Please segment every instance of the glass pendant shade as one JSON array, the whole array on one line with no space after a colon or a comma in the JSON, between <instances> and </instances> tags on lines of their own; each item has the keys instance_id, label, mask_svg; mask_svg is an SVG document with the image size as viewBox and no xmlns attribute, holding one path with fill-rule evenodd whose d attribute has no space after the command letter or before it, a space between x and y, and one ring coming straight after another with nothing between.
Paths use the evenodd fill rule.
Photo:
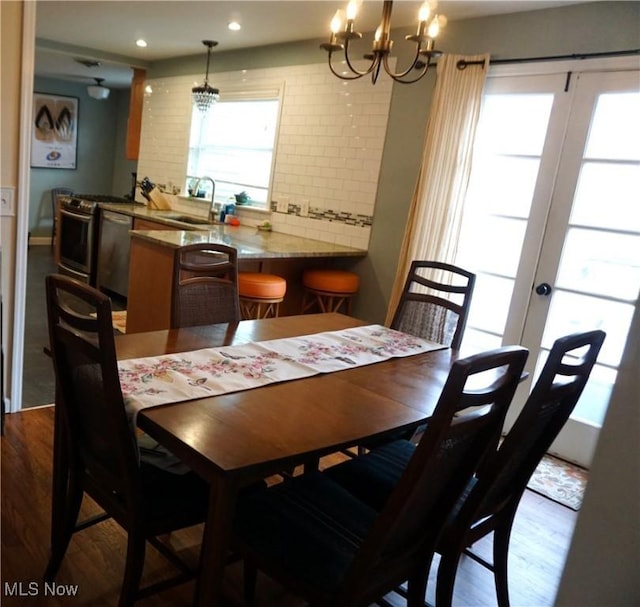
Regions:
<instances>
[{"instance_id":1,"label":"glass pendant shade","mask_svg":"<svg viewBox=\"0 0 640 607\"><path fill-rule=\"evenodd\" d=\"M211 49L218 44L216 41L205 40L201 42L207 47L207 62L205 79L203 84L192 88L192 96L193 102L201 112L206 113L211 106L219 100L219 89L210 86L208 82L209 67L210 63Z\"/></svg>"},{"instance_id":2,"label":"glass pendant shade","mask_svg":"<svg viewBox=\"0 0 640 607\"><path fill-rule=\"evenodd\" d=\"M200 111L205 112L215 103L219 100L219 89L211 87L206 81L203 85L192 88L192 95L193 101Z\"/></svg>"},{"instance_id":3,"label":"glass pendant shade","mask_svg":"<svg viewBox=\"0 0 640 607\"><path fill-rule=\"evenodd\" d=\"M105 80L102 78L94 78L96 84L87 87L87 92L89 96L95 99L100 100L104 100L108 98L110 91L110 89L102 85L102 82Z\"/></svg>"}]
</instances>

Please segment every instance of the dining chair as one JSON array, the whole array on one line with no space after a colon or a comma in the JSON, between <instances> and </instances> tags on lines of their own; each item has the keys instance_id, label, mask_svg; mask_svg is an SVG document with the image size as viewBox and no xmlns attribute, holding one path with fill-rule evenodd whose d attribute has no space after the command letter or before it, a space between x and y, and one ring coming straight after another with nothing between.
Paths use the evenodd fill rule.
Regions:
<instances>
[{"instance_id":1,"label":"dining chair","mask_svg":"<svg viewBox=\"0 0 640 607\"><path fill-rule=\"evenodd\" d=\"M45 573L45 580L54 581L73 534L111 517L127 532L126 562L119 600L120 607L132 605L134 601L157 591L188 580L195 574L158 536L203 522L206 516L209 486L191 471L173 473L145 461L138 449L134 432L127 414L119 380L109 298L94 288L65 276L53 274L46 277L46 290L50 345L56 378L56 408L61 408L61 415L55 417L65 425L56 429L56 439L61 436L66 459L65 470L54 470L54 477L64 474L66 488L63 495L55 495L51 508L60 515L53 523L51 554ZM142 588L140 584L145 555L147 540L181 571L173 578ZM105 513L79 521L81 503L85 494L91 497ZM54 458L54 466L62 465L61 458Z\"/></svg>"},{"instance_id":2,"label":"dining chair","mask_svg":"<svg viewBox=\"0 0 640 607\"><path fill-rule=\"evenodd\" d=\"M391 323L391 328L458 349L461 344L467 320L475 282L475 274L454 265L435 261L413 260L410 266L400 299Z\"/></svg>"},{"instance_id":3,"label":"dining chair","mask_svg":"<svg viewBox=\"0 0 640 607\"><path fill-rule=\"evenodd\" d=\"M519 502L535 469L565 424L584 389L605 337L604 331L596 330L564 336L555 341L535 385L514 424L500 445L487 456L465 491L465 498L457 505L455 516L449 521L436 549L441 556L437 574L436 607L451 605L458 562L463 552L493 572L499 607L509 607L507 564L510 533ZM382 510L400 481L417 448L409 441L403 440L385 445L366 454L327 469L324 474L376 510ZM493 565L468 550L474 543L493 531Z\"/></svg>"},{"instance_id":4,"label":"dining chair","mask_svg":"<svg viewBox=\"0 0 640 607\"><path fill-rule=\"evenodd\" d=\"M238 285L237 252L235 248L220 244L199 243L181 247L175 251L171 303L171 328L178 328L219 323L237 322L241 320Z\"/></svg>"},{"instance_id":5,"label":"dining chair","mask_svg":"<svg viewBox=\"0 0 640 607\"><path fill-rule=\"evenodd\" d=\"M52 221L51 248L53 250L55 243L57 228L58 197L64 195L73 195L73 190L63 187L56 188L51 188Z\"/></svg>"},{"instance_id":6,"label":"dining chair","mask_svg":"<svg viewBox=\"0 0 640 607\"><path fill-rule=\"evenodd\" d=\"M400 299L389 328L449 346L454 349L459 349L465 329L475 282L475 274L453 265L435 261L413 260L410 266ZM356 445L358 455L362 455L367 451L395 440L410 439L414 434L422 431L423 427L399 432L383 439L370 439ZM344 449L342 453L351 457L355 454L352 449Z\"/></svg>"},{"instance_id":7,"label":"dining chair","mask_svg":"<svg viewBox=\"0 0 640 607\"><path fill-rule=\"evenodd\" d=\"M238 500L233 530L233 547L245 561L245 590L247 603L253 601L258 568L313 605L356 607L375 602L403 581L408 580L408 606L423 605L428 567L441 529L500 425L517 386L528 352L521 347L507 347L454 362L434 412L410 462L382 510L378 512L346 490L324 473L316 471L289 479ZM484 388L469 389L468 380L499 369L500 376Z\"/></svg>"}]
</instances>

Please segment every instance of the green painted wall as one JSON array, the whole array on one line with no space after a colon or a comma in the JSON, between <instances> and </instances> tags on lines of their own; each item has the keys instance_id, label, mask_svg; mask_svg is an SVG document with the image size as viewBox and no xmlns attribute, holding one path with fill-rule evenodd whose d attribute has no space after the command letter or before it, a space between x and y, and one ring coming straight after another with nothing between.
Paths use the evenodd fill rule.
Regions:
<instances>
[{"instance_id":1,"label":"green painted wall","mask_svg":"<svg viewBox=\"0 0 640 607\"><path fill-rule=\"evenodd\" d=\"M79 102L78 113L78 137L77 168L73 170L31 168L29 204L29 228L32 237L50 237L52 222L52 212L50 190L55 187L68 187L79 193L123 195L130 190L130 172L135 170L136 163L125 159L126 122L129 108L129 90L112 90L108 99L100 101L90 98L86 91L87 85L54 79L36 78L34 82L34 90L38 92L78 97Z\"/></svg>"},{"instance_id":2,"label":"green painted wall","mask_svg":"<svg viewBox=\"0 0 640 607\"><path fill-rule=\"evenodd\" d=\"M489 52L495 58L518 57L613 51L640 47L640 2L595 2L552 9L449 22L437 46L445 52L471 54ZM368 258L353 265L362 277L362 287L354 309L355 315L372 322L380 322L384 319L390 291L395 277L397 260L422 153L422 145L435 77L431 75L414 85L395 84L393 93ZM215 85L215 73L234 70L321 62L326 61L326 56L318 47L320 40L214 53L212 63L213 79ZM204 53L197 56L155 63L148 73L149 78L183 74L197 74L203 72ZM393 32L400 67L409 60L409 45L404 44L403 35L410 33L408 29Z\"/></svg>"}]
</instances>

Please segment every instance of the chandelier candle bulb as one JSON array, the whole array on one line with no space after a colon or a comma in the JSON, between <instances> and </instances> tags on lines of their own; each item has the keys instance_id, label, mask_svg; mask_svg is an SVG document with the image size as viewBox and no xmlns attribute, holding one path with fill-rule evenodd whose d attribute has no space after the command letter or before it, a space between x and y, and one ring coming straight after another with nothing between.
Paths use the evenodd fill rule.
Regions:
<instances>
[{"instance_id":1,"label":"chandelier candle bulb","mask_svg":"<svg viewBox=\"0 0 640 607\"><path fill-rule=\"evenodd\" d=\"M362 4L362 0L350 0L348 3L346 13L348 22L349 21L353 26L353 22L357 14L359 9Z\"/></svg>"},{"instance_id":2,"label":"chandelier candle bulb","mask_svg":"<svg viewBox=\"0 0 640 607\"><path fill-rule=\"evenodd\" d=\"M433 39L434 38L439 34L440 29L440 25L438 16L436 15L430 24L428 30L428 36Z\"/></svg>"},{"instance_id":3,"label":"chandelier candle bulb","mask_svg":"<svg viewBox=\"0 0 640 607\"><path fill-rule=\"evenodd\" d=\"M331 32L329 44L323 45L328 50L339 50L343 48L343 46L337 42L337 37L338 33L342 30L343 25L344 13L341 9L338 9L335 14L331 21L330 28Z\"/></svg>"},{"instance_id":4,"label":"chandelier candle bulb","mask_svg":"<svg viewBox=\"0 0 640 607\"><path fill-rule=\"evenodd\" d=\"M424 36L427 25L428 20L430 15L430 8L428 2L425 2L421 7L418 14L418 20L419 20L417 32L417 37L421 38Z\"/></svg>"},{"instance_id":5,"label":"chandelier candle bulb","mask_svg":"<svg viewBox=\"0 0 640 607\"><path fill-rule=\"evenodd\" d=\"M335 40L335 36L343 27L343 18L344 12L339 8L332 19L331 24L331 31L334 36L334 42Z\"/></svg>"}]
</instances>

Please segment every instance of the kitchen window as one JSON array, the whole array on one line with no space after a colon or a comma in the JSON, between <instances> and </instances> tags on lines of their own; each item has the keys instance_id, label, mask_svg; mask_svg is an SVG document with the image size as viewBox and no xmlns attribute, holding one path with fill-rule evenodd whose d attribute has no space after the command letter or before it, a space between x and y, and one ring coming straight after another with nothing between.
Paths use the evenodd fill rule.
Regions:
<instances>
[{"instance_id":1,"label":"kitchen window","mask_svg":"<svg viewBox=\"0 0 640 607\"><path fill-rule=\"evenodd\" d=\"M235 195L246 192L250 206L269 210L270 193L281 103L281 90L230 93L223 90L224 97L204 115L194 105L192 117L187 175L194 177L210 176L216 182L215 199L221 202L235 201ZM187 183L187 190L191 184Z\"/></svg>"}]
</instances>

